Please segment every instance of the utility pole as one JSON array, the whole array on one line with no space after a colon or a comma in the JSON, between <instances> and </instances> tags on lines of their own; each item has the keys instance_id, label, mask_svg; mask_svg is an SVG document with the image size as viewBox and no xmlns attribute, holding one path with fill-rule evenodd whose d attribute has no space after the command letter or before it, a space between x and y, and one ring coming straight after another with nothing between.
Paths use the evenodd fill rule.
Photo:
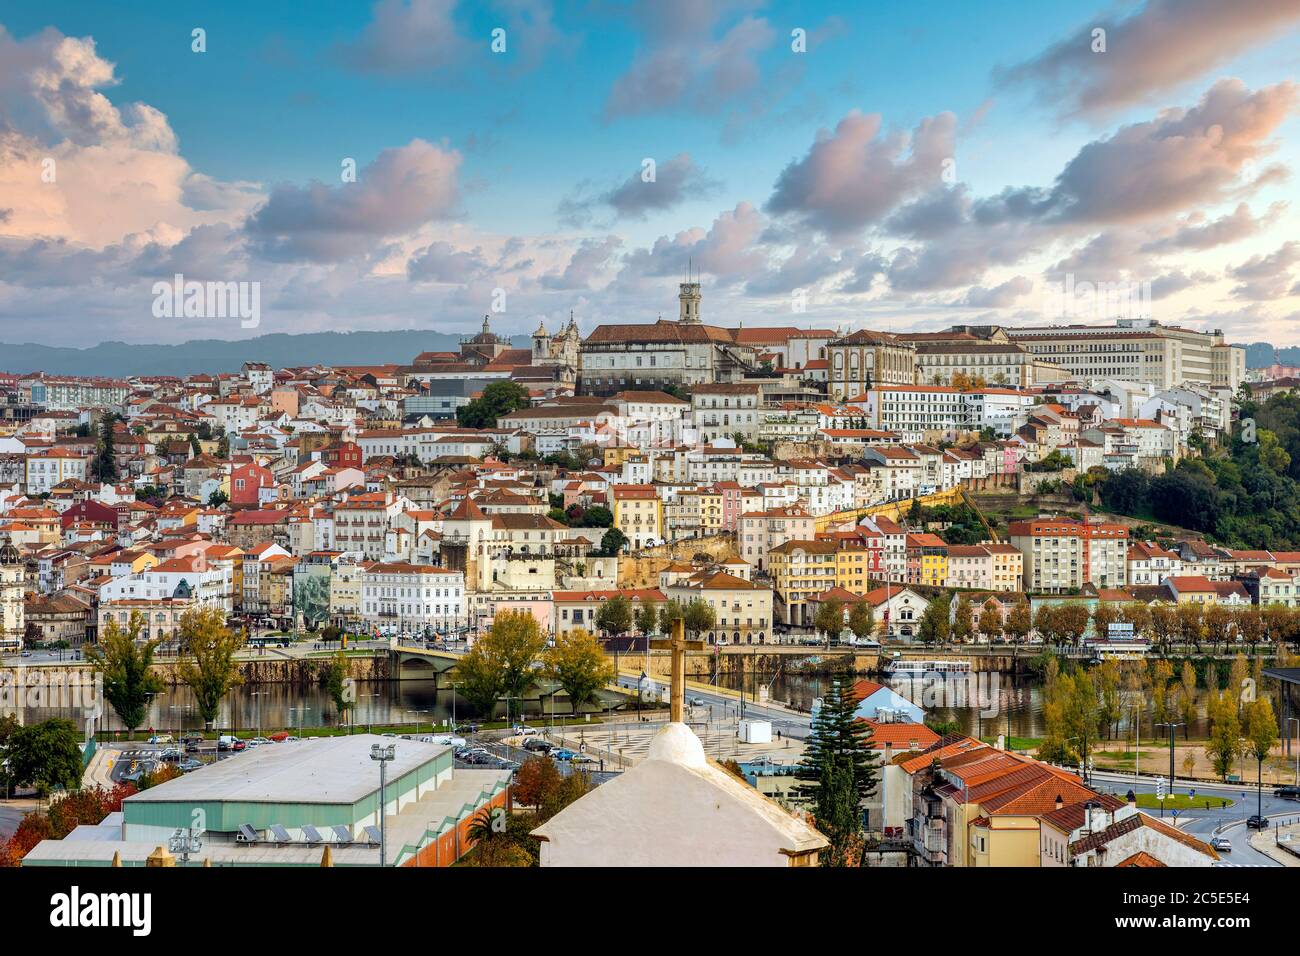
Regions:
<instances>
[{"instance_id":1,"label":"utility pole","mask_svg":"<svg viewBox=\"0 0 1300 956\"><path fill-rule=\"evenodd\" d=\"M1172 799L1175 792L1175 749L1176 729L1185 725L1184 722L1168 721L1155 724L1156 727L1168 727L1169 739L1169 790L1168 797ZM1160 814L1163 818L1163 801Z\"/></svg>"},{"instance_id":2,"label":"utility pole","mask_svg":"<svg viewBox=\"0 0 1300 956\"><path fill-rule=\"evenodd\" d=\"M386 846L385 800L386 794L386 763L395 759L395 745L391 744L385 746L373 743L370 754L371 759L378 762L380 766L380 788L378 808L380 827L380 860L379 864L381 868L385 866Z\"/></svg>"}]
</instances>

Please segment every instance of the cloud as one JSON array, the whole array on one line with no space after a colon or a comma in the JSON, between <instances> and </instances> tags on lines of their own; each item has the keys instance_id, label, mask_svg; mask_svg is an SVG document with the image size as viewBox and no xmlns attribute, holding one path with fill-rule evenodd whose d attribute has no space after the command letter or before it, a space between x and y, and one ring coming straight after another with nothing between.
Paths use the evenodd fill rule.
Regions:
<instances>
[{"instance_id":1,"label":"cloud","mask_svg":"<svg viewBox=\"0 0 1300 956\"><path fill-rule=\"evenodd\" d=\"M566 198L560 203L559 214L564 223L576 226L589 222L598 210L608 209L616 219L644 220L649 212L664 212L692 199L706 198L719 190L721 184L712 178L685 152L655 166L654 181L645 181L643 169L638 169L621 183L598 194Z\"/></svg>"},{"instance_id":2,"label":"cloud","mask_svg":"<svg viewBox=\"0 0 1300 956\"><path fill-rule=\"evenodd\" d=\"M1229 269L1227 274L1241 283L1231 291L1234 298L1262 301L1281 298L1296 294L1295 281L1291 268L1300 261L1300 241L1287 241L1272 253L1256 255L1240 265Z\"/></svg>"},{"instance_id":3,"label":"cloud","mask_svg":"<svg viewBox=\"0 0 1300 956\"><path fill-rule=\"evenodd\" d=\"M1088 143L1065 166L1050 190L1031 188L1009 190L995 199L997 206L984 209L987 217L1019 216L1089 224L1133 222L1231 199L1259 186L1260 179L1243 186L1241 174L1256 167L1275 148L1269 137L1296 108L1298 87L1289 81L1252 92L1238 79L1216 81L1195 107L1163 109L1153 120L1123 126L1111 136ZM1281 171L1271 166L1264 176L1271 182Z\"/></svg>"},{"instance_id":4,"label":"cloud","mask_svg":"<svg viewBox=\"0 0 1300 956\"><path fill-rule=\"evenodd\" d=\"M1187 217L1172 234L1150 242L1142 247L1142 251L1160 253L1187 250L1205 250L1221 245L1233 243L1257 234L1277 220L1286 208L1286 203L1274 203L1264 216L1255 218L1246 203L1240 203L1232 212L1216 219L1208 220L1200 212Z\"/></svg>"},{"instance_id":5,"label":"cloud","mask_svg":"<svg viewBox=\"0 0 1300 956\"><path fill-rule=\"evenodd\" d=\"M1080 25L1073 33L1031 60L995 72L995 82L1004 89L1026 84L1034 90L1041 102L1068 116L1096 116L1148 100L1154 94L1167 92L1219 66L1252 47L1282 37L1300 25L1300 5L1291 0L1150 0L1122 20L1103 16ZM1105 29L1105 52L1093 52L1093 30Z\"/></svg>"},{"instance_id":6,"label":"cloud","mask_svg":"<svg viewBox=\"0 0 1300 956\"><path fill-rule=\"evenodd\" d=\"M992 288L977 286L971 288L958 300L951 304L955 306L987 308L1005 308L1013 306L1018 299L1032 292L1034 283L1028 277L1018 275Z\"/></svg>"},{"instance_id":7,"label":"cloud","mask_svg":"<svg viewBox=\"0 0 1300 956\"><path fill-rule=\"evenodd\" d=\"M407 273L413 281L428 281L446 283L464 283L481 277L488 267L480 247L469 250L459 250L446 240L432 243L408 262Z\"/></svg>"},{"instance_id":8,"label":"cloud","mask_svg":"<svg viewBox=\"0 0 1300 956\"><path fill-rule=\"evenodd\" d=\"M573 254L562 274L543 276L540 281L544 288L559 290L590 290L597 279L603 277L623 242L618 236L608 236L601 239L591 239L583 240Z\"/></svg>"},{"instance_id":9,"label":"cloud","mask_svg":"<svg viewBox=\"0 0 1300 956\"><path fill-rule=\"evenodd\" d=\"M713 112L731 99L759 88L761 74L757 57L776 40L776 32L764 18L744 16L719 34L720 22L738 7L745 8L754 4L724 0L669 0L652 4L637 4L627 10L644 43L628 69L614 81L604 107L605 120L663 112L685 106Z\"/></svg>"},{"instance_id":10,"label":"cloud","mask_svg":"<svg viewBox=\"0 0 1300 956\"><path fill-rule=\"evenodd\" d=\"M338 45L335 53L344 65L358 72L393 76L451 69L463 61L470 43L461 33L454 16L457 0L379 0L372 8L372 18L357 39Z\"/></svg>"},{"instance_id":11,"label":"cloud","mask_svg":"<svg viewBox=\"0 0 1300 956\"><path fill-rule=\"evenodd\" d=\"M821 130L806 156L785 166L765 207L769 213L794 217L810 227L832 235L848 233L880 222L906 200L942 184L941 176L955 152L956 116L947 112L922 120L910 135L899 131L882 134L882 116L852 111L841 120L833 132Z\"/></svg>"},{"instance_id":12,"label":"cloud","mask_svg":"<svg viewBox=\"0 0 1300 956\"><path fill-rule=\"evenodd\" d=\"M429 222L453 218L460 213L461 193L458 177L462 154L416 139L403 147L386 149L358 174L356 182L330 186L316 181L306 186L282 185L275 188L266 202L251 215L245 228L260 254L278 261L305 260L327 262L369 255L378 239L406 234Z\"/></svg>"}]
</instances>

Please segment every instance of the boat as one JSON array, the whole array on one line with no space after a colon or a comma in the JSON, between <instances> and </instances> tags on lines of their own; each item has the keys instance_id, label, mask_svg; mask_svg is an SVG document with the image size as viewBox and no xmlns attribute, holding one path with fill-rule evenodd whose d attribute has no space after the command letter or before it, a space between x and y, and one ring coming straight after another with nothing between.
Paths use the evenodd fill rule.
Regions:
<instances>
[{"instance_id":1,"label":"boat","mask_svg":"<svg viewBox=\"0 0 1300 956\"><path fill-rule=\"evenodd\" d=\"M971 661L963 659L898 659L888 659L884 664L882 672L885 676L900 678L919 678L933 676L965 676L972 672Z\"/></svg>"}]
</instances>

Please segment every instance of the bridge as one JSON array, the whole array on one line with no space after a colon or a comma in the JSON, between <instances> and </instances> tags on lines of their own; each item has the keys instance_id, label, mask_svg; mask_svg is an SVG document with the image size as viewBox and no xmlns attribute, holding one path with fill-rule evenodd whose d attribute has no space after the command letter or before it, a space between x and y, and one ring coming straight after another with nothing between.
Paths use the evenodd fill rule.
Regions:
<instances>
[{"instance_id":1,"label":"bridge","mask_svg":"<svg viewBox=\"0 0 1300 956\"><path fill-rule=\"evenodd\" d=\"M399 645L394 646L390 651L394 666L394 677L399 680L432 679L436 682L441 675L445 674L454 668L461 656L450 651L427 648L419 645Z\"/></svg>"}]
</instances>

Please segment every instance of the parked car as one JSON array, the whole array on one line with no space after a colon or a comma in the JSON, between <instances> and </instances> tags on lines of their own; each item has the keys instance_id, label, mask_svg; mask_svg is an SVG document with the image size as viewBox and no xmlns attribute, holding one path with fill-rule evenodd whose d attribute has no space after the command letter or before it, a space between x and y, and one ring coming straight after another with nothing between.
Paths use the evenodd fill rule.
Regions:
<instances>
[{"instance_id":1,"label":"parked car","mask_svg":"<svg viewBox=\"0 0 1300 956\"><path fill-rule=\"evenodd\" d=\"M480 725L473 723L463 723L453 728L455 733L465 735L470 735L478 733L480 729Z\"/></svg>"},{"instance_id":2,"label":"parked car","mask_svg":"<svg viewBox=\"0 0 1300 956\"><path fill-rule=\"evenodd\" d=\"M590 755L584 754L578 754L571 758L571 763L575 765L589 765L596 764L600 761Z\"/></svg>"},{"instance_id":3,"label":"parked car","mask_svg":"<svg viewBox=\"0 0 1300 956\"><path fill-rule=\"evenodd\" d=\"M203 766L202 762L193 758L186 758L177 764L178 768L183 772L188 772L199 769Z\"/></svg>"},{"instance_id":4,"label":"parked car","mask_svg":"<svg viewBox=\"0 0 1300 956\"><path fill-rule=\"evenodd\" d=\"M230 746L230 750L233 752L240 752L246 750L248 747L248 743L242 740L236 739Z\"/></svg>"},{"instance_id":5,"label":"parked car","mask_svg":"<svg viewBox=\"0 0 1300 956\"><path fill-rule=\"evenodd\" d=\"M184 750L186 754L199 753L201 745L199 739L191 738L184 741Z\"/></svg>"},{"instance_id":6,"label":"parked car","mask_svg":"<svg viewBox=\"0 0 1300 956\"><path fill-rule=\"evenodd\" d=\"M1277 798L1295 800L1300 800L1300 786L1290 785L1284 785L1275 788L1273 795Z\"/></svg>"},{"instance_id":7,"label":"parked car","mask_svg":"<svg viewBox=\"0 0 1300 956\"><path fill-rule=\"evenodd\" d=\"M1246 822L1247 829L1265 830L1268 826L1268 820L1263 816L1256 814L1249 817Z\"/></svg>"},{"instance_id":8,"label":"parked car","mask_svg":"<svg viewBox=\"0 0 1300 956\"><path fill-rule=\"evenodd\" d=\"M152 736L148 739L148 743L153 744L170 744L174 742L173 736L169 734L157 734Z\"/></svg>"},{"instance_id":9,"label":"parked car","mask_svg":"<svg viewBox=\"0 0 1300 956\"><path fill-rule=\"evenodd\" d=\"M259 736L252 739L247 742L249 746L258 746L271 743L269 738Z\"/></svg>"},{"instance_id":10,"label":"parked car","mask_svg":"<svg viewBox=\"0 0 1300 956\"><path fill-rule=\"evenodd\" d=\"M691 706L705 706L705 702L703 698L699 697L692 697L687 699L687 703Z\"/></svg>"},{"instance_id":11,"label":"parked car","mask_svg":"<svg viewBox=\"0 0 1300 956\"><path fill-rule=\"evenodd\" d=\"M549 756L557 760L564 761L569 761L578 755L575 751L562 747L551 750Z\"/></svg>"},{"instance_id":12,"label":"parked car","mask_svg":"<svg viewBox=\"0 0 1300 956\"><path fill-rule=\"evenodd\" d=\"M516 725L512 730L513 735L518 736L534 736L539 734L542 732L537 728L520 725Z\"/></svg>"},{"instance_id":13,"label":"parked car","mask_svg":"<svg viewBox=\"0 0 1300 956\"><path fill-rule=\"evenodd\" d=\"M1232 843L1227 837L1220 836L1215 838L1211 841L1211 845L1216 851L1225 852L1230 852L1232 849Z\"/></svg>"},{"instance_id":14,"label":"parked car","mask_svg":"<svg viewBox=\"0 0 1300 956\"><path fill-rule=\"evenodd\" d=\"M290 737L289 733L286 731L280 731L269 735L269 740L276 743L284 741Z\"/></svg>"},{"instance_id":15,"label":"parked car","mask_svg":"<svg viewBox=\"0 0 1300 956\"><path fill-rule=\"evenodd\" d=\"M159 753L159 759L166 762L178 762L182 760L183 754L181 750L176 748L168 748Z\"/></svg>"},{"instance_id":16,"label":"parked car","mask_svg":"<svg viewBox=\"0 0 1300 956\"><path fill-rule=\"evenodd\" d=\"M532 737L523 742L523 748L532 752L544 754L554 749L554 745L538 737Z\"/></svg>"}]
</instances>

